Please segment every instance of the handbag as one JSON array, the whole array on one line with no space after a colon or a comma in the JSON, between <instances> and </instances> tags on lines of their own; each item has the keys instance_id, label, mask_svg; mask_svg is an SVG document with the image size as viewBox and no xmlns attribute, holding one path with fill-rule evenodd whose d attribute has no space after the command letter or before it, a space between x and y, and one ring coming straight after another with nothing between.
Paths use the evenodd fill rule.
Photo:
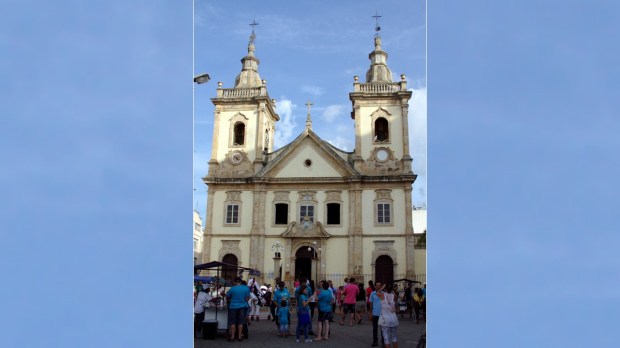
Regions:
<instances>
[{"instance_id":1,"label":"handbag","mask_svg":"<svg viewBox=\"0 0 620 348\"><path fill-rule=\"evenodd\" d=\"M398 301L399 309L399 311L403 312L407 310L407 303L403 301Z\"/></svg>"}]
</instances>

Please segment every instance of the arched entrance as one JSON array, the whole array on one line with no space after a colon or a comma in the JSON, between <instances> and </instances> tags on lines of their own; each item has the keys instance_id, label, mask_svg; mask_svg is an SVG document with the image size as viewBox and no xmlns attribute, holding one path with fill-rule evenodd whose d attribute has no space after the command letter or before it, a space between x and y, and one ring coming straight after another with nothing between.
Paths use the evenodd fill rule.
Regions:
<instances>
[{"instance_id":1,"label":"arched entrance","mask_svg":"<svg viewBox=\"0 0 620 348\"><path fill-rule=\"evenodd\" d=\"M238 265L238 261L237 257L233 254L227 254L222 258L222 263L229 264L229 265L223 265L222 268L222 278L226 279L227 280L233 280L237 275ZM230 265L234 265L235 266L228 266Z\"/></svg>"},{"instance_id":2,"label":"arched entrance","mask_svg":"<svg viewBox=\"0 0 620 348\"><path fill-rule=\"evenodd\" d=\"M394 277L394 267L392 258L386 255L381 255L376 259L375 264L375 281L379 281L385 284L385 283L392 282Z\"/></svg>"},{"instance_id":3,"label":"arched entrance","mask_svg":"<svg viewBox=\"0 0 620 348\"><path fill-rule=\"evenodd\" d=\"M313 248L305 246L298 248L295 254L295 278L298 279L305 277L308 279L312 279L312 259L314 252Z\"/></svg>"}]
</instances>

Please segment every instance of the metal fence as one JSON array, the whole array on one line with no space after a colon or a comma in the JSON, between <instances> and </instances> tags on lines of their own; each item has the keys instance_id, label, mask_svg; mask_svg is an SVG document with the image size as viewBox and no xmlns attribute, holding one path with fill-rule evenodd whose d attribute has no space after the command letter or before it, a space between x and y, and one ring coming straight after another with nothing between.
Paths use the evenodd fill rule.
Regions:
<instances>
[{"instance_id":1,"label":"metal fence","mask_svg":"<svg viewBox=\"0 0 620 348\"><path fill-rule=\"evenodd\" d=\"M344 284L344 279L352 276L344 273L328 273L326 274L320 274L317 280L331 280L336 287ZM279 274L274 274L274 272L268 272L256 277L260 284L268 284L275 285L275 277ZM412 277L407 277L406 274L394 274L394 280L405 278L416 281L418 281L422 284L426 284L426 274L417 274ZM365 286L369 280L374 280L374 274L362 274L360 275L355 275L356 282L362 282ZM201 272L201 275L208 275L213 276L217 275L215 271L210 270ZM287 281L287 285L289 288L293 286L293 281ZM248 274L244 274L243 277L245 279L249 278Z\"/></svg>"}]
</instances>

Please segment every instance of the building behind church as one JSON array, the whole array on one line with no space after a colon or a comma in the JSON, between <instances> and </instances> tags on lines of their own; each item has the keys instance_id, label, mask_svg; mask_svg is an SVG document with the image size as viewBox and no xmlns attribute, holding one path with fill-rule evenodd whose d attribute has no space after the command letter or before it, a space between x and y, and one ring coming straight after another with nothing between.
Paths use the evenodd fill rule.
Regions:
<instances>
[{"instance_id":1,"label":"building behind church","mask_svg":"<svg viewBox=\"0 0 620 348\"><path fill-rule=\"evenodd\" d=\"M288 281L305 276L311 279L333 279L355 276L358 281L377 280L388 281L397 278L417 279L425 283L426 264L418 265L420 247L416 243L417 234L412 223L412 184L416 180L409 151L408 108L412 92L408 90L406 76L401 74L395 82L387 63L387 54L382 48L381 37L374 37L374 50L369 54L370 64L363 82L355 75L349 98L351 102L351 118L354 124L355 147L352 152L343 151L325 141L313 131L311 111L309 106L304 130L291 143L274 150L274 137L279 119L275 100L270 98L266 84L258 72L259 60L255 54L254 35L249 42L247 55L241 59L242 67L232 88L226 88L218 81L216 96L211 99L215 107L212 145L208 173L203 179L208 191L201 262L218 261L259 270L267 283L279 276ZM235 267L225 269L225 278L231 278L236 272Z\"/></svg>"}]
</instances>

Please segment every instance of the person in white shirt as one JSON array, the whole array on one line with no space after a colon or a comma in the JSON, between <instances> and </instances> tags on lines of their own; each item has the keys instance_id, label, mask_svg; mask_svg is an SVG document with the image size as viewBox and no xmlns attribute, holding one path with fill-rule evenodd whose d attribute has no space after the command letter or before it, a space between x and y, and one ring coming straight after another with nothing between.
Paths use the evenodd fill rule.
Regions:
<instances>
[{"instance_id":1,"label":"person in white shirt","mask_svg":"<svg viewBox=\"0 0 620 348\"><path fill-rule=\"evenodd\" d=\"M196 298L194 305L194 315L195 313L194 322L194 334L195 336L200 334L202 327L202 322L204 321L205 313L205 308L211 299L211 297L204 289L200 289Z\"/></svg>"}]
</instances>

